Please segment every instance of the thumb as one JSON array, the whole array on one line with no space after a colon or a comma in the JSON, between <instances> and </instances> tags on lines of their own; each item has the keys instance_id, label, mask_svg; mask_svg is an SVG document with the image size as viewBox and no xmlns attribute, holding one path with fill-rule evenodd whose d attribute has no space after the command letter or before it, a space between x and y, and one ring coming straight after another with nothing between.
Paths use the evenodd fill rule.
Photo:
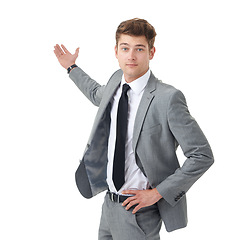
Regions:
<instances>
[{"instance_id":1,"label":"thumb","mask_svg":"<svg viewBox=\"0 0 234 240\"><path fill-rule=\"evenodd\" d=\"M80 48L78 47L75 52L75 56L78 57L79 51Z\"/></svg>"}]
</instances>

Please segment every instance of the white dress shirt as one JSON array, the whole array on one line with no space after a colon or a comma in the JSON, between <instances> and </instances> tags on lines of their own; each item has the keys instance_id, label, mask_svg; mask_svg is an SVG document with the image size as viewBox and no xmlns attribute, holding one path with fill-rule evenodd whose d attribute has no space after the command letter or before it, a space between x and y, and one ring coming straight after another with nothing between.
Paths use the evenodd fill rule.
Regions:
<instances>
[{"instance_id":1,"label":"white dress shirt","mask_svg":"<svg viewBox=\"0 0 234 240\"><path fill-rule=\"evenodd\" d=\"M122 87L126 82L123 75L121 83L119 87L116 91L113 97L112 103L111 116L110 133L108 143L108 153L107 176L107 181L110 191L116 193L121 194L122 191L127 190L144 190L149 188L148 180L137 165L136 162L135 157L132 146L133 131L135 120L136 115L138 108L140 102L145 88L149 79L150 75L150 70L148 70L143 76L137 79L130 83L128 83L131 89L128 92L128 127L126 139L125 152L125 183L118 192L114 185L112 178L113 168L113 163L115 146L116 134L116 124L118 104L120 97L122 93Z\"/></svg>"}]
</instances>

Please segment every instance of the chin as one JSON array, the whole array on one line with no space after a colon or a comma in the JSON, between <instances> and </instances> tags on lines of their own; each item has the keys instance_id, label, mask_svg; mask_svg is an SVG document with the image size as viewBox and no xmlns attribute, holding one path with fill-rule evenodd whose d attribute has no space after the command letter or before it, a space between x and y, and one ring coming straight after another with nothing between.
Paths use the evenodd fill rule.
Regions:
<instances>
[{"instance_id":1,"label":"chin","mask_svg":"<svg viewBox=\"0 0 234 240\"><path fill-rule=\"evenodd\" d=\"M125 72L125 74L129 76L130 77L134 77L140 75L139 71L137 71L133 69L126 69Z\"/></svg>"}]
</instances>

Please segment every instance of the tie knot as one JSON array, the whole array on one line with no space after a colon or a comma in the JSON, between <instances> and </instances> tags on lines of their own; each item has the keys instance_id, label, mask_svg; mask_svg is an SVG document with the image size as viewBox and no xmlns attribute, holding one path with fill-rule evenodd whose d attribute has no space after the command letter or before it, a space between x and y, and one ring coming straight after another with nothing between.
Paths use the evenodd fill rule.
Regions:
<instances>
[{"instance_id":1,"label":"tie knot","mask_svg":"<svg viewBox=\"0 0 234 240\"><path fill-rule=\"evenodd\" d=\"M131 87L127 84L124 84L122 88L123 93L126 94L127 92L130 88Z\"/></svg>"}]
</instances>

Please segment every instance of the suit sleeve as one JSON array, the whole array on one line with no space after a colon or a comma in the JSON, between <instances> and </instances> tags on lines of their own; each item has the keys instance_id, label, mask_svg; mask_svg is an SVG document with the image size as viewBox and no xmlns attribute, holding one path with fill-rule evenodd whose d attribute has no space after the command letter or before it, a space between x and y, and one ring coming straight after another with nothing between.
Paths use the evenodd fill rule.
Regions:
<instances>
[{"instance_id":1,"label":"suit sleeve","mask_svg":"<svg viewBox=\"0 0 234 240\"><path fill-rule=\"evenodd\" d=\"M81 91L95 106L99 106L100 103L102 98L105 87L106 86L102 86L99 84L94 80L90 78L90 76L85 73L81 68L77 67L70 72L69 76L76 85Z\"/></svg>"},{"instance_id":2,"label":"suit sleeve","mask_svg":"<svg viewBox=\"0 0 234 240\"><path fill-rule=\"evenodd\" d=\"M176 140L181 147L185 156L187 158L184 163L182 167L177 169L174 174L173 174L167 178L156 187L159 192L163 197L170 205L175 206L179 201L196 181L207 171L214 161L212 152L209 144L205 136L195 120L189 113L185 98L181 91L177 90L171 97L168 104L167 113L168 124L170 129Z\"/></svg>"}]
</instances>

